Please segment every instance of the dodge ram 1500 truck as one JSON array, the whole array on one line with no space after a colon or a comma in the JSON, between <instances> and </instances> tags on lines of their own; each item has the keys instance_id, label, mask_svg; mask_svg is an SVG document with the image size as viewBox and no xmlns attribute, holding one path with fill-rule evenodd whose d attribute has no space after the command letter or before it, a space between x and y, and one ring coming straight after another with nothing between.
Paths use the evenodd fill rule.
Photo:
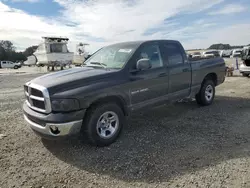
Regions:
<instances>
[{"instance_id":1,"label":"dodge ram 1500 truck","mask_svg":"<svg viewBox=\"0 0 250 188\"><path fill-rule=\"evenodd\" d=\"M26 100L23 105L24 117L36 134L48 139L60 138L77 133L80 134L92 144L98 146L106 146L114 142L117 138L126 122L126 116L137 110L148 109L156 106L186 98L196 98L197 103L204 106L209 105L213 102L215 94L215 87L224 82L225 78L225 63L222 58L200 59L194 61L188 59L183 47L178 41L166 40L155 40L151 41L143 41L127 42L115 44L102 48L96 52L85 62L83 67L70 69L54 73L44 75L34 79L24 85L24 89Z\"/></svg>"}]
</instances>

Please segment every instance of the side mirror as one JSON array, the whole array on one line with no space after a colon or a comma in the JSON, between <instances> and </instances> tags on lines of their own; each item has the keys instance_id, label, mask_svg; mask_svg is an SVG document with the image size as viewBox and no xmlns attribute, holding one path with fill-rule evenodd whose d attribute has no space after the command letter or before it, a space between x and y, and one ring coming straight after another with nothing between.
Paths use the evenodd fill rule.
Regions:
<instances>
[{"instance_id":1,"label":"side mirror","mask_svg":"<svg viewBox=\"0 0 250 188\"><path fill-rule=\"evenodd\" d=\"M152 66L149 59L141 59L137 61L137 65L136 66L137 70L146 70L151 68Z\"/></svg>"}]
</instances>

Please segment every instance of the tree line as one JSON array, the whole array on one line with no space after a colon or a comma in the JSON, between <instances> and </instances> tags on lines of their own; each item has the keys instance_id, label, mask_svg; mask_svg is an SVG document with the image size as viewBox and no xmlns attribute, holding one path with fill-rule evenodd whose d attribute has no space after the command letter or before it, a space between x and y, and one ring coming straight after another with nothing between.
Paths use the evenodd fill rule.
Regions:
<instances>
[{"instance_id":1,"label":"tree line","mask_svg":"<svg viewBox=\"0 0 250 188\"><path fill-rule=\"evenodd\" d=\"M18 52L17 53L16 48L11 41L5 40L0 40L0 61L5 60L14 61L12 62L22 61L26 61L28 56L32 55L34 53L38 46L31 46L27 48L22 52Z\"/></svg>"}]
</instances>

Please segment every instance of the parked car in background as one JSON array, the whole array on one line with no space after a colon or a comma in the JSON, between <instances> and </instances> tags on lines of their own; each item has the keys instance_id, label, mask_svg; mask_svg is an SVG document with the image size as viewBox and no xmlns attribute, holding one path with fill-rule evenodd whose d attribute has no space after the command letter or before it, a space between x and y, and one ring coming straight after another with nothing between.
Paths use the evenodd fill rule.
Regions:
<instances>
[{"instance_id":1,"label":"parked car in background","mask_svg":"<svg viewBox=\"0 0 250 188\"><path fill-rule=\"evenodd\" d=\"M232 50L223 50L220 52L220 56L223 57L230 57Z\"/></svg>"},{"instance_id":2,"label":"parked car in background","mask_svg":"<svg viewBox=\"0 0 250 188\"><path fill-rule=\"evenodd\" d=\"M21 63L15 63L11 61L1 61L0 64L0 68L12 68L17 69L21 67Z\"/></svg>"},{"instance_id":3,"label":"parked car in background","mask_svg":"<svg viewBox=\"0 0 250 188\"><path fill-rule=\"evenodd\" d=\"M239 68L240 73L244 76L247 77L250 75L250 46L247 46L243 48L241 55L242 62Z\"/></svg>"},{"instance_id":4,"label":"parked car in background","mask_svg":"<svg viewBox=\"0 0 250 188\"><path fill-rule=\"evenodd\" d=\"M195 52L192 54L192 58L201 58L201 56L202 56L200 52Z\"/></svg>"},{"instance_id":5,"label":"parked car in background","mask_svg":"<svg viewBox=\"0 0 250 188\"><path fill-rule=\"evenodd\" d=\"M215 50L214 52L213 50L214 56L215 57L220 57L220 51Z\"/></svg>"},{"instance_id":6,"label":"parked car in background","mask_svg":"<svg viewBox=\"0 0 250 188\"><path fill-rule=\"evenodd\" d=\"M18 68L21 68L23 64L20 60L19 62L16 62L16 63L18 66Z\"/></svg>"},{"instance_id":7,"label":"parked car in background","mask_svg":"<svg viewBox=\"0 0 250 188\"><path fill-rule=\"evenodd\" d=\"M203 52L203 57L209 58L212 57L220 57L220 55L219 51L215 50L210 50L212 51L207 51Z\"/></svg>"},{"instance_id":8,"label":"parked car in background","mask_svg":"<svg viewBox=\"0 0 250 188\"><path fill-rule=\"evenodd\" d=\"M192 58L192 54L188 53L186 53L186 55L188 59L191 58Z\"/></svg>"},{"instance_id":9,"label":"parked car in background","mask_svg":"<svg viewBox=\"0 0 250 188\"><path fill-rule=\"evenodd\" d=\"M212 51L207 51L203 52L203 55L201 56L206 57L214 57L214 55Z\"/></svg>"},{"instance_id":10,"label":"parked car in background","mask_svg":"<svg viewBox=\"0 0 250 188\"><path fill-rule=\"evenodd\" d=\"M242 51L242 49L234 49L231 54L231 58L237 57L241 57Z\"/></svg>"},{"instance_id":11,"label":"parked car in background","mask_svg":"<svg viewBox=\"0 0 250 188\"><path fill-rule=\"evenodd\" d=\"M30 81L24 85L24 91L26 99L23 105L24 118L35 132L42 137L49 139L58 139L69 135L80 134L92 144L96 146L106 146L114 142L118 137L122 129L126 123L126 116L133 114L137 114L136 111L148 109L167 103L178 101L185 98L196 98L197 103L204 106L212 104L215 96L215 87L224 82L225 78L225 63L222 58L202 59L189 61L182 45L178 41L168 40L153 40L151 41L139 41L119 43L107 46L99 50L84 62L85 66L80 68L74 68L67 70L41 76Z\"/></svg>"}]
</instances>

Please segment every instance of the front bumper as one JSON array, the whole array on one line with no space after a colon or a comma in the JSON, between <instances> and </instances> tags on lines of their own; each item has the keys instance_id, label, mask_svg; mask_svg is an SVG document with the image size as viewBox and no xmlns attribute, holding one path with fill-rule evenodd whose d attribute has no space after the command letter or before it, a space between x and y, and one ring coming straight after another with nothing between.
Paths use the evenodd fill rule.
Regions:
<instances>
[{"instance_id":1,"label":"front bumper","mask_svg":"<svg viewBox=\"0 0 250 188\"><path fill-rule=\"evenodd\" d=\"M55 113L45 114L39 113L29 108L26 103L23 104L24 118L26 121L30 126L32 130L40 136L47 139L56 139L76 134L80 132L84 115L86 110L82 110L73 112L65 113Z\"/></svg>"}]
</instances>

